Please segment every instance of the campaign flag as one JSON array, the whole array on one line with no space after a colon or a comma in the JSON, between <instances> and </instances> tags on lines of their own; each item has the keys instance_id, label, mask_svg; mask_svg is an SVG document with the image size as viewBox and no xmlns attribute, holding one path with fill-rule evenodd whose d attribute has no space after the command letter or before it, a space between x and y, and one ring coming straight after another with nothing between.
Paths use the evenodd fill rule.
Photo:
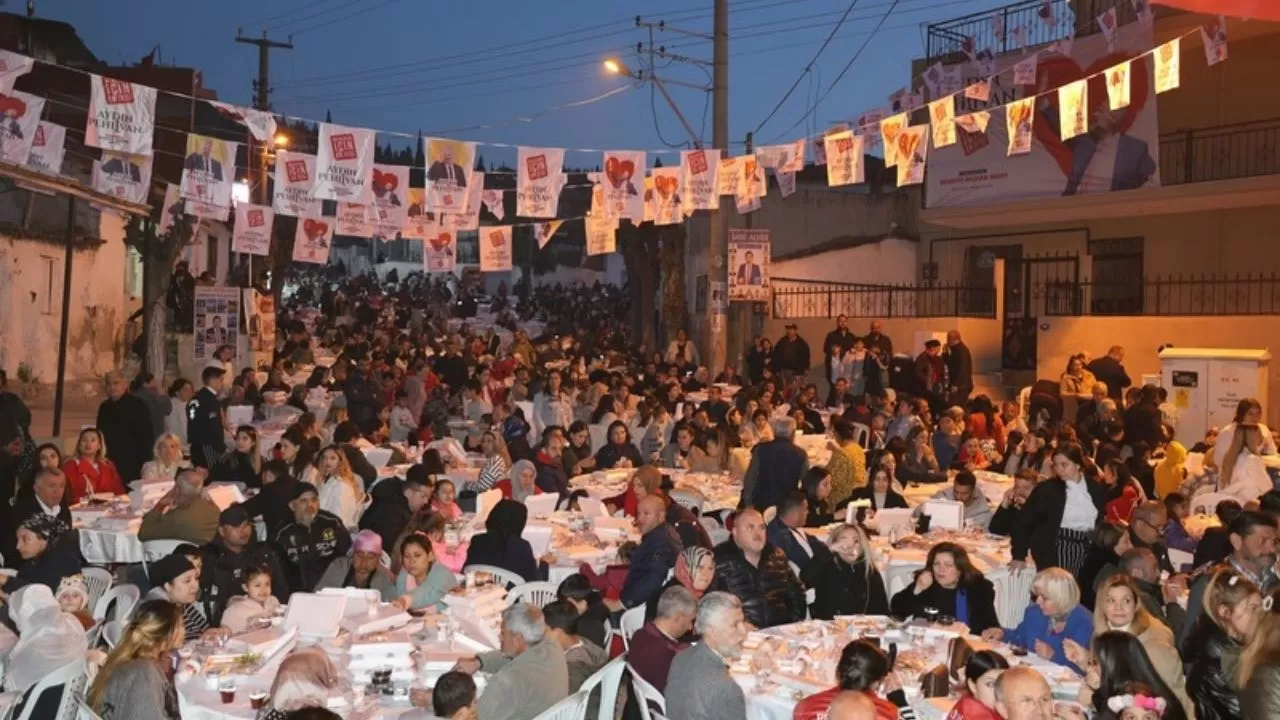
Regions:
<instances>
[{"instance_id":1,"label":"campaign flag","mask_svg":"<svg viewBox=\"0 0 1280 720\"><path fill-rule=\"evenodd\" d=\"M726 157L719 159L716 179L717 195L738 195L741 172L741 157Z\"/></svg>"},{"instance_id":2,"label":"campaign flag","mask_svg":"<svg viewBox=\"0 0 1280 720\"><path fill-rule=\"evenodd\" d=\"M814 165L823 165L827 164L827 155L825 145L825 140L824 136L817 136L812 139L814 151Z\"/></svg>"},{"instance_id":3,"label":"campaign flag","mask_svg":"<svg viewBox=\"0 0 1280 720\"><path fill-rule=\"evenodd\" d=\"M781 197L786 198L793 194L796 189L796 174L793 172L779 172L775 170L775 174L779 187Z\"/></svg>"},{"instance_id":4,"label":"campaign flag","mask_svg":"<svg viewBox=\"0 0 1280 720\"><path fill-rule=\"evenodd\" d=\"M1038 60L1038 55L1032 55L1014 66L1013 85L1035 85L1036 83Z\"/></svg>"},{"instance_id":5,"label":"campaign flag","mask_svg":"<svg viewBox=\"0 0 1280 720\"><path fill-rule=\"evenodd\" d=\"M64 157L66 128L52 123L41 121L37 126L34 139L25 165L42 173L56 176L60 175Z\"/></svg>"},{"instance_id":6,"label":"campaign flag","mask_svg":"<svg viewBox=\"0 0 1280 720\"><path fill-rule=\"evenodd\" d=\"M755 151L763 168L772 169L781 172L796 172L803 170L805 139L801 139L785 144L761 147Z\"/></svg>"},{"instance_id":7,"label":"campaign flag","mask_svg":"<svg viewBox=\"0 0 1280 720\"><path fill-rule=\"evenodd\" d=\"M1155 90L1157 94L1163 93L1178 88L1180 84L1180 38L1175 38L1157 47L1154 53L1155 59Z\"/></svg>"},{"instance_id":8,"label":"campaign flag","mask_svg":"<svg viewBox=\"0 0 1280 720\"><path fill-rule=\"evenodd\" d=\"M451 229L436 226L428 233L424 241L424 270L430 273L453 272L456 266L457 258L457 244L456 233Z\"/></svg>"},{"instance_id":9,"label":"campaign flag","mask_svg":"<svg viewBox=\"0 0 1280 720\"><path fill-rule=\"evenodd\" d=\"M1105 73L1106 85L1109 101L1109 107L1112 111L1120 110L1129 106L1131 101L1130 61L1126 61L1108 69Z\"/></svg>"},{"instance_id":10,"label":"campaign flag","mask_svg":"<svg viewBox=\"0 0 1280 720\"><path fill-rule=\"evenodd\" d=\"M440 138L424 138L424 155L426 159L426 176L428 207L433 212L460 213L465 212L466 192L475 185L473 176L476 153L476 143Z\"/></svg>"},{"instance_id":11,"label":"campaign flag","mask_svg":"<svg viewBox=\"0 0 1280 720\"><path fill-rule=\"evenodd\" d=\"M843 130L827 134L824 139L824 144L827 149L827 176L829 186L840 186L864 182L864 138L853 134L851 130Z\"/></svg>"},{"instance_id":12,"label":"campaign flag","mask_svg":"<svg viewBox=\"0 0 1280 720\"><path fill-rule=\"evenodd\" d=\"M586 245L587 255L597 255L614 253L616 249L616 231L618 226L617 217L591 215L585 219L586 231Z\"/></svg>"},{"instance_id":13,"label":"campaign flag","mask_svg":"<svg viewBox=\"0 0 1280 720\"><path fill-rule=\"evenodd\" d=\"M659 225L667 225L681 222L683 218L681 210L682 192L681 179L682 171L680 167L653 168L653 175L655 199L654 224Z\"/></svg>"},{"instance_id":14,"label":"campaign flag","mask_svg":"<svg viewBox=\"0 0 1280 720\"><path fill-rule=\"evenodd\" d=\"M954 95L950 95L929 104L929 116L934 148L940 148L955 144L956 137Z\"/></svg>"},{"instance_id":15,"label":"campaign flag","mask_svg":"<svg viewBox=\"0 0 1280 720\"><path fill-rule=\"evenodd\" d=\"M334 233L338 235L366 238L371 238L375 235L374 218L371 206L362 203L338 202L334 222L335 227Z\"/></svg>"},{"instance_id":16,"label":"campaign flag","mask_svg":"<svg viewBox=\"0 0 1280 720\"><path fill-rule=\"evenodd\" d=\"M553 218L557 215L559 196L564 183L563 164L564 149L555 148L538 148L520 146L518 151L517 196L517 214L524 217L537 218ZM482 260L485 253L482 247ZM508 242L508 261L510 256ZM510 236L510 227L506 234Z\"/></svg>"},{"instance_id":17,"label":"campaign flag","mask_svg":"<svg viewBox=\"0 0 1280 720\"><path fill-rule=\"evenodd\" d=\"M990 96L991 80L979 80L967 86L964 91L964 96L969 99L984 103L989 102Z\"/></svg>"},{"instance_id":18,"label":"campaign flag","mask_svg":"<svg viewBox=\"0 0 1280 720\"><path fill-rule=\"evenodd\" d=\"M11 92L15 83L18 78L30 72L33 68L34 62L32 58L6 50L0 50L0 93L7 94Z\"/></svg>"},{"instance_id":19,"label":"campaign flag","mask_svg":"<svg viewBox=\"0 0 1280 720\"><path fill-rule=\"evenodd\" d=\"M333 237L334 228L331 218L317 217L298 218L292 258L295 262L302 262L318 264L327 264Z\"/></svg>"},{"instance_id":20,"label":"campaign flag","mask_svg":"<svg viewBox=\"0 0 1280 720\"><path fill-rule=\"evenodd\" d=\"M481 196L484 207L499 221L503 220L505 216L505 209L503 191L496 189L487 189L483 191Z\"/></svg>"},{"instance_id":21,"label":"campaign flag","mask_svg":"<svg viewBox=\"0 0 1280 720\"><path fill-rule=\"evenodd\" d=\"M255 140L265 145L273 145L277 129L276 119L272 113L265 111L237 106L220 102L209 102L212 106L224 116L245 126Z\"/></svg>"},{"instance_id":22,"label":"campaign flag","mask_svg":"<svg viewBox=\"0 0 1280 720\"><path fill-rule=\"evenodd\" d=\"M944 95L955 94L961 91L963 87L963 66L959 64L944 66L939 86L939 94Z\"/></svg>"},{"instance_id":23,"label":"campaign flag","mask_svg":"<svg viewBox=\"0 0 1280 720\"><path fill-rule=\"evenodd\" d=\"M409 167L397 165L378 165L373 166L370 185L373 197L369 207L370 219L373 224L373 233L379 237L394 239L407 223L408 206L406 202L409 185Z\"/></svg>"},{"instance_id":24,"label":"campaign flag","mask_svg":"<svg viewBox=\"0 0 1280 720\"><path fill-rule=\"evenodd\" d=\"M372 200L371 183L374 158L376 133L372 130L348 127L322 122L320 127L313 194L317 199L365 203Z\"/></svg>"},{"instance_id":25,"label":"campaign flag","mask_svg":"<svg viewBox=\"0 0 1280 720\"><path fill-rule=\"evenodd\" d=\"M1151 26L1154 22L1154 13L1150 5L1149 0L1131 0L1138 21L1145 26Z\"/></svg>"},{"instance_id":26,"label":"campaign flag","mask_svg":"<svg viewBox=\"0 0 1280 720\"><path fill-rule=\"evenodd\" d=\"M939 61L925 70L922 76L926 89L931 97L938 97L940 94L941 78L943 70L943 64Z\"/></svg>"},{"instance_id":27,"label":"campaign flag","mask_svg":"<svg viewBox=\"0 0 1280 720\"><path fill-rule=\"evenodd\" d=\"M98 75L90 75L91 95L85 133L85 144L92 147L137 155L152 155L155 115L156 89Z\"/></svg>"},{"instance_id":28,"label":"campaign flag","mask_svg":"<svg viewBox=\"0 0 1280 720\"><path fill-rule=\"evenodd\" d=\"M1060 86L1058 93L1060 138L1066 140L1084 134L1088 129L1088 79L1082 79Z\"/></svg>"},{"instance_id":29,"label":"campaign flag","mask_svg":"<svg viewBox=\"0 0 1280 720\"><path fill-rule=\"evenodd\" d=\"M241 202L235 206L235 225L233 233L232 250L236 252L265 256L269 254L274 214L270 207Z\"/></svg>"},{"instance_id":30,"label":"campaign flag","mask_svg":"<svg viewBox=\"0 0 1280 720\"><path fill-rule=\"evenodd\" d=\"M560 220L546 221L548 222L536 223L533 226L533 230L537 244L539 249L543 249L549 242L564 222Z\"/></svg>"},{"instance_id":31,"label":"campaign flag","mask_svg":"<svg viewBox=\"0 0 1280 720\"><path fill-rule=\"evenodd\" d=\"M897 178L899 187L923 183L928 149L928 142L926 133L929 129L929 125L918 125L904 128L897 138L898 150Z\"/></svg>"},{"instance_id":32,"label":"campaign flag","mask_svg":"<svg viewBox=\"0 0 1280 720\"><path fill-rule=\"evenodd\" d=\"M1100 30L1107 42L1109 46L1114 44L1118 30L1118 15L1116 7L1113 6L1101 15L1097 17L1097 22Z\"/></svg>"},{"instance_id":33,"label":"campaign flag","mask_svg":"<svg viewBox=\"0 0 1280 720\"><path fill-rule=\"evenodd\" d=\"M232 207L232 189L235 177L235 166L237 143L191 133L187 135L186 150L181 177L180 190L184 198L222 207Z\"/></svg>"},{"instance_id":34,"label":"campaign flag","mask_svg":"<svg viewBox=\"0 0 1280 720\"><path fill-rule=\"evenodd\" d=\"M1034 96L1012 102L1005 106L1006 114L1006 129L1008 136L1008 155L1026 154L1030 152L1033 139L1034 105Z\"/></svg>"},{"instance_id":35,"label":"campaign flag","mask_svg":"<svg viewBox=\"0 0 1280 720\"><path fill-rule=\"evenodd\" d=\"M93 163L92 187L97 191L132 203L145 204L148 198L152 168L152 157L148 155L135 155L103 149L101 159Z\"/></svg>"},{"instance_id":36,"label":"campaign flag","mask_svg":"<svg viewBox=\"0 0 1280 720\"><path fill-rule=\"evenodd\" d=\"M512 270L512 226L490 226L483 229L479 235L480 271L485 272L504 272Z\"/></svg>"},{"instance_id":37,"label":"campaign flag","mask_svg":"<svg viewBox=\"0 0 1280 720\"><path fill-rule=\"evenodd\" d=\"M225 222L229 219L231 208L228 206L220 206L196 200L184 199L184 210L186 214L196 217Z\"/></svg>"},{"instance_id":38,"label":"campaign flag","mask_svg":"<svg viewBox=\"0 0 1280 720\"><path fill-rule=\"evenodd\" d=\"M986 133L990 118L990 111L978 111L955 118L955 124L968 133Z\"/></svg>"},{"instance_id":39,"label":"campaign flag","mask_svg":"<svg viewBox=\"0 0 1280 720\"><path fill-rule=\"evenodd\" d=\"M642 151L604 151L603 158L602 186L605 213L616 218L626 218L637 224L643 220L644 210L643 180L646 166L646 153Z\"/></svg>"},{"instance_id":40,"label":"campaign flag","mask_svg":"<svg viewBox=\"0 0 1280 720\"><path fill-rule=\"evenodd\" d=\"M907 125L907 113L902 113L880 120L880 136L884 144L884 163L886 167L896 166L898 160L897 145L897 137Z\"/></svg>"},{"instance_id":41,"label":"campaign flag","mask_svg":"<svg viewBox=\"0 0 1280 720\"><path fill-rule=\"evenodd\" d=\"M739 188L737 194L744 197L763 198L767 193L767 183L765 179L764 170L756 155L752 153L740 157L740 165L741 171Z\"/></svg>"},{"instance_id":42,"label":"campaign flag","mask_svg":"<svg viewBox=\"0 0 1280 720\"><path fill-rule=\"evenodd\" d=\"M717 175L720 164L720 153L716 150L695 149L681 152L681 167L683 171L683 181L684 193L683 200L686 213L696 210L718 210L720 206L720 195L717 191Z\"/></svg>"},{"instance_id":43,"label":"campaign flag","mask_svg":"<svg viewBox=\"0 0 1280 720\"><path fill-rule=\"evenodd\" d=\"M10 91L6 93L0 93L0 162L15 165L22 165L26 163L30 155L36 136L45 103L45 99L18 91Z\"/></svg>"},{"instance_id":44,"label":"campaign flag","mask_svg":"<svg viewBox=\"0 0 1280 720\"><path fill-rule=\"evenodd\" d=\"M1200 30L1207 62L1210 67L1224 61L1228 58L1226 18L1221 16L1211 30L1201 26Z\"/></svg>"}]
</instances>

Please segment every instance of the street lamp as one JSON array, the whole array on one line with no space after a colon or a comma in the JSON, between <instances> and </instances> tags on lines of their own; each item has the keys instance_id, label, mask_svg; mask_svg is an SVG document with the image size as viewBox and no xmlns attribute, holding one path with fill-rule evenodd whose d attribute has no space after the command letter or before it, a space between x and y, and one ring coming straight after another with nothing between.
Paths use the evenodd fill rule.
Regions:
<instances>
[{"instance_id":1,"label":"street lamp","mask_svg":"<svg viewBox=\"0 0 1280 720\"><path fill-rule=\"evenodd\" d=\"M622 61L615 57L611 57L604 60L603 66L610 74L619 75L623 75L631 77L635 76L628 66Z\"/></svg>"},{"instance_id":2,"label":"street lamp","mask_svg":"<svg viewBox=\"0 0 1280 720\"><path fill-rule=\"evenodd\" d=\"M281 133L276 133L273 138L273 143L276 148L287 148L289 145L289 140L288 136Z\"/></svg>"},{"instance_id":3,"label":"street lamp","mask_svg":"<svg viewBox=\"0 0 1280 720\"><path fill-rule=\"evenodd\" d=\"M675 80L665 80L659 77L651 70L646 74L643 70L635 72L620 59L616 57L608 57L603 62L603 67L609 74L628 77L643 82L650 81L662 95L664 99L674 112L691 139L695 148L702 148L702 141L687 120L668 92L666 85L671 84L707 92L710 88Z\"/></svg>"}]
</instances>

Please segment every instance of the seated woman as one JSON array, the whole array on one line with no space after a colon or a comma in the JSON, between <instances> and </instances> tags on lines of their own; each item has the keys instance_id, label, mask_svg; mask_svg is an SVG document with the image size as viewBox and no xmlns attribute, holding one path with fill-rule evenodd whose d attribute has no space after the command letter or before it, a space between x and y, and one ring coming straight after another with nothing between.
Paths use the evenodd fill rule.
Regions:
<instances>
[{"instance_id":1,"label":"seated woman","mask_svg":"<svg viewBox=\"0 0 1280 720\"><path fill-rule=\"evenodd\" d=\"M1077 699L1100 714L1095 717L1107 720L1114 718L1121 720L1156 717L1162 720L1185 720L1195 717L1193 708L1179 689L1173 687L1163 679L1138 640L1130 634L1122 631L1111 631L1100 634L1093 642L1097 669L1089 673ZM1256 717L1245 713L1244 718ZM1140 698L1142 707L1137 707Z\"/></svg>"},{"instance_id":2,"label":"seated woman","mask_svg":"<svg viewBox=\"0 0 1280 720\"><path fill-rule=\"evenodd\" d=\"M196 640L206 633L219 634L219 630L210 628L208 619L199 607L200 585L200 569L179 550L151 564L148 569L152 587L145 598L169 601L181 609L184 632L184 641Z\"/></svg>"},{"instance_id":3,"label":"seated woman","mask_svg":"<svg viewBox=\"0 0 1280 720\"><path fill-rule=\"evenodd\" d=\"M384 553L382 539L375 531L366 529L354 535L351 555L337 557L331 562L318 583L317 589L346 587L377 590L385 603L396 599L395 579L390 570L382 564L382 557Z\"/></svg>"},{"instance_id":4,"label":"seated woman","mask_svg":"<svg viewBox=\"0 0 1280 720\"><path fill-rule=\"evenodd\" d=\"M43 691L39 698L31 698L30 692L46 675L77 662L83 663L88 647L85 629L75 617L61 610L50 589L44 585L36 584L20 588L9 597L9 618L18 633L18 638L5 659L4 693L0 695L0 713L6 707L13 707L10 717L20 717L26 705L35 702L31 718L55 718L63 696L64 686L51 687Z\"/></svg>"},{"instance_id":5,"label":"seated woman","mask_svg":"<svg viewBox=\"0 0 1280 720\"><path fill-rule=\"evenodd\" d=\"M982 441L975 437L971 436L964 441L959 450L956 457L956 462L971 472L979 470L987 470L991 465L991 460L982 447Z\"/></svg>"},{"instance_id":6,"label":"seated woman","mask_svg":"<svg viewBox=\"0 0 1280 720\"><path fill-rule=\"evenodd\" d=\"M228 602L222 616L222 626L234 635L255 628L259 621L273 617L280 609L279 602L272 593L272 583L270 569L264 566L254 566L246 569L243 574L242 588L245 594L233 596Z\"/></svg>"},{"instance_id":7,"label":"seated woman","mask_svg":"<svg viewBox=\"0 0 1280 720\"><path fill-rule=\"evenodd\" d=\"M696 434L694 428L686 422L676 424L675 442L666 445L661 451L659 465L664 468L690 470L696 464L701 464L705 459L705 452L695 444Z\"/></svg>"},{"instance_id":8,"label":"seated woman","mask_svg":"<svg viewBox=\"0 0 1280 720\"><path fill-rule=\"evenodd\" d=\"M511 499L522 504L527 497L542 494L542 490L536 486L537 469L533 462L528 460L519 460L514 463L509 472L507 479L497 482L494 487L501 491L504 499Z\"/></svg>"},{"instance_id":9,"label":"seated woman","mask_svg":"<svg viewBox=\"0 0 1280 720\"><path fill-rule=\"evenodd\" d=\"M452 572L461 573L466 564L469 546L469 542L458 538L453 545L446 540L446 520L440 513L434 513L425 518L421 532L431 541L433 552L438 563L443 565Z\"/></svg>"},{"instance_id":10,"label":"seated woman","mask_svg":"<svg viewBox=\"0 0 1280 720\"><path fill-rule=\"evenodd\" d=\"M451 522L458 519L462 516L462 510L455 501L456 495L456 488L451 480L440 478L435 486L430 504L431 510L440 515L447 521Z\"/></svg>"},{"instance_id":11,"label":"seated woman","mask_svg":"<svg viewBox=\"0 0 1280 720\"><path fill-rule=\"evenodd\" d=\"M615 398L609 394L603 394L600 397L596 407L591 414L591 424L598 425L610 425L620 419L617 413Z\"/></svg>"},{"instance_id":12,"label":"seated woman","mask_svg":"<svg viewBox=\"0 0 1280 720\"><path fill-rule=\"evenodd\" d=\"M631 440L629 430L624 422L618 420L609 425L606 443L596 452L596 468L603 470L618 467L630 468L639 467L644 464L639 451Z\"/></svg>"},{"instance_id":13,"label":"seated woman","mask_svg":"<svg viewBox=\"0 0 1280 720\"><path fill-rule=\"evenodd\" d=\"M71 530L58 518L38 511L21 522L16 531L17 551L23 562L15 575L3 576L0 591L8 595L27 585L38 584L46 586L52 590L58 588L63 579L80 573L81 567L78 532Z\"/></svg>"},{"instance_id":14,"label":"seated woman","mask_svg":"<svg viewBox=\"0 0 1280 720\"><path fill-rule=\"evenodd\" d=\"M916 573L914 583L893 596L890 607L894 616L936 619L946 615L968 626L971 632L979 634L991 628L999 627L994 604L995 592L992 582L974 568L965 549L961 545L944 541L930 548L924 569Z\"/></svg>"},{"instance_id":15,"label":"seated woman","mask_svg":"<svg viewBox=\"0 0 1280 720\"><path fill-rule=\"evenodd\" d=\"M712 428L705 433L703 437L702 458L695 457L690 463L689 470L696 473L720 474L729 470L729 454L730 446L728 442L729 435L724 432Z\"/></svg>"},{"instance_id":16,"label":"seated woman","mask_svg":"<svg viewBox=\"0 0 1280 720\"><path fill-rule=\"evenodd\" d=\"M993 650L981 650L970 655L964 670L965 689L945 720L1002 720L996 709L996 698L995 687L1000 674L1009 668L1008 661L999 653Z\"/></svg>"},{"instance_id":17,"label":"seated woman","mask_svg":"<svg viewBox=\"0 0 1280 720\"><path fill-rule=\"evenodd\" d=\"M284 432L277 446L280 451L280 458L287 466L290 477L299 482L304 482L319 486L320 482L317 469L313 462L315 454L312 449L314 444L295 423Z\"/></svg>"},{"instance_id":18,"label":"seated woman","mask_svg":"<svg viewBox=\"0 0 1280 720\"><path fill-rule=\"evenodd\" d=\"M619 495L610 497L604 499L605 505L611 515L621 508L627 517L635 517L640 499L648 495L662 495L661 486L663 478L658 468L652 465L645 465L637 470L633 475L625 491Z\"/></svg>"},{"instance_id":19,"label":"seated woman","mask_svg":"<svg viewBox=\"0 0 1280 720\"><path fill-rule=\"evenodd\" d=\"M166 433L159 436L153 447L153 459L142 465L141 476L142 481L174 481L179 470L191 467L190 462L184 459L181 441L175 434Z\"/></svg>"},{"instance_id":20,"label":"seated woman","mask_svg":"<svg viewBox=\"0 0 1280 720\"><path fill-rule=\"evenodd\" d=\"M879 465L872 473L870 483L853 491L849 500L871 500L873 510L890 509L908 509L909 505L903 496L892 489L892 471L884 465Z\"/></svg>"},{"instance_id":21,"label":"seated woman","mask_svg":"<svg viewBox=\"0 0 1280 720\"><path fill-rule=\"evenodd\" d=\"M822 527L834 523L834 512L829 502L832 490L831 474L824 467L810 467L801 478L801 487L806 496L808 503L808 512L805 523L805 527Z\"/></svg>"},{"instance_id":22,"label":"seated woman","mask_svg":"<svg viewBox=\"0 0 1280 720\"><path fill-rule=\"evenodd\" d=\"M1241 717L1241 699L1237 690L1237 682L1231 671L1247 644L1258 631L1263 599L1256 585L1227 565L1213 573L1205 589L1202 612L1194 621L1193 629L1182 645L1183 659L1187 667L1186 692L1194 702L1197 718L1209 720Z\"/></svg>"},{"instance_id":23,"label":"seated woman","mask_svg":"<svg viewBox=\"0 0 1280 720\"><path fill-rule=\"evenodd\" d=\"M332 690L338 687L341 677L329 656L320 648L312 647L292 651L281 663L270 688L266 705L257 716L259 720L285 720L293 717L322 718ZM305 714L307 709L315 709L315 714Z\"/></svg>"},{"instance_id":24,"label":"seated woman","mask_svg":"<svg viewBox=\"0 0 1280 720\"><path fill-rule=\"evenodd\" d=\"M898 459L898 477L904 482L938 483L947 481L946 468L940 467L934 452L927 429L922 426L914 426L908 432L906 440L908 449Z\"/></svg>"},{"instance_id":25,"label":"seated woman","mask_svg":"<svg viewBox=\"0 0 1280 720\"><path fill-rule=\"evenodd\" d=\"M859 638L848 643L843 649L836 667L836 686L808 697L795 706L792 717L796 719L809 720L826 717L839 696L848 692L862 694L875 709L867 708L864 714L857 717L873 717L877 720L895 720L900 717L910 717L908 700L901 686L901 681L891 674L893 670L890 659L878 643L864 638ZM878 690L884 697L877 695Z\"/></svg>"},{"instance_id":26,"label":"seated woman","mask_svg":"<svg viewBox=\"0 0 1280 720\"><path fill-rule=\"evenodd\" d=\"M236 430L233 448L219 458L210 471L210 481L215 482L241 483L245 488L256 488L261 486L259 478L263 460L258 441L257 429L250 425L241 425Z\"/></svg>"},{"instance_id":27,"label":"seated woman","mask_svg":"<svg viewBox=\"0 0 1280 720\"><path fill-rule=\"evenodd\" d=\"M335 515L349 528L356 527L363 508L363 504L367 497L357 481L344 452L337 445L331 445L322 450L317 460L317 465L320 475L323 479L319 489L320 508Z\"/></svg>"},{"instance_id":28,"label":"seated woman","mask_svg":"<svg viewBox=\"0 0 1280 720\"><path fill-rule=\"evenodd\" d=\"M816 554L814 560L806 566L801 579L815 591L815 600L811 607L812 618L832 620L836 615L887 615L889 610L884 580L869 557L869 544L863 530L857 525L844 524L834 528L827 539L830 552Z\"/></svg>"},{"instance_id":29,"label":"seated woman","mask_svg":"<svg viewBox=\"0 0 1280 720\"><path fill-rule=\"evenodd\" d=\"M540 567L538 560L534 557L531 545L522 536L528 517L528 510L525 505L514 500L505 499L498 502L491 511L485 522L486 532L473 537L468 550L468 565L480 564L495 566L517 574L526 581L538 580L545 576L545 567Z\"/></svg>"},{"instance_id":30,"label":"seated woman","mask_svg":"<svg viewBox=\"0 0 1280 720\"><path fill-rule=\"evenodd\" d=\"M137 606L120 640L95 678L87 694L86 702L102 720L130 720L137 717L152 720L180 720L179 703L174 685L171 653L184 645L184 627L183 612L177 604L161 599L148 599Z\"/></svg>"},{"instance_id":31,"label":"seated woman","mask_svg":"<svg viewBox=\"0 0 1280 720\"><path fill-rule=\"evenodd\" d=\"M71 493L72 502L77 503L94 493L107 493L122 495L128 493L114 464L106 456L105 442L101 433L98 429L90 427L82 430L79 435L75 456L67 460L63 468Z\"/></svg>"},{"instance_id":32,"label":"seated woman","mask_svg":"<svg viewBox=\"0 0 1280 720\"><path fill-rule=\"evenodd\" d=\"M566 473L571 478L593 470L597 461L592 456L591 440L588 424L582 421L576 421L571 424L566 433L568 442L562 453L561 460Z\"/></svg>"},{"instance_id":33,"label":"seated woman","mask_svg":"<svg viewBox=\"0 0 1280 720\"><path fill-rule=\"evenodd\" d=\"M1087 647L1093 633L1093 619L1089 611L1079 604L1080 590L1073 576L1062 568L1052 568L1039 572L1033 580L1031 592L1035 603L1028 607L1020 624L1014 629L991 628L982 633L983 638L989 640L1002 640L1016 647L1025 648L1046 660L1069 667L1082 675L1085 669L1071 662L1065 655L1064 640L1070 640Z\"/></svg>"},{"instance_id":34,"label":"seated woman","mask_svg":"<svg viewBox=\"0 0 1280 720\"><path fill-rule=\"evenodd\" d=\"M416 533L406 538L401 547L401 569L396 580L397 599L392 603L404 611L444 611L443 597L458 584L453 572L435 559L430 539Z\"/></svg>"},{"instance_id":35,"label":"seated woman","mask_svg":"<svg viewBox=\"0 0 1280 720\"><path fill-rule=\"evenodd\" d=\"M1135 508L1146 499L1143 490L1133 477L1129 467L1117 457L1106 462L1100 473L1100 479L1108 488L1108 500L1105 505L1105 516L1108 521L1123 524L1128 524Z\"/></svg>"},{"instance_id":36,"label":"seated woman","mask_svg":"<svg viewBox=\"0 0 1280 720\"><path fill-rule=\"evenodd\" d=\"M698 546L685 548L677 557L671 578L646 603L645 621L651 621L656 615L660 596L670 587L679 586L689 591L696 600L700 600L715 579L715 559L711 550Z\"/></svg>"}]
</instances>

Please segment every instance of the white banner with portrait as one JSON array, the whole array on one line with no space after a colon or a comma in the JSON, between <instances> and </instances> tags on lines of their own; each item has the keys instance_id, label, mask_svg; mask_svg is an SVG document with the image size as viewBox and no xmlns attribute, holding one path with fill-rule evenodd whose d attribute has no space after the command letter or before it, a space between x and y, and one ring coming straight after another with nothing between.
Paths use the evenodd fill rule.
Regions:
<instances>
[{"instance_id":1,"label":"white banner with portrait","mask_svg":"<svg viewBox=\"0 0 1280 720\"><path fill-rule=\"evenodd\" d=\"M222 207L231 207L232 189L235 177L235 167L237 143L195 134L188 134L180 186L180 190L184 198Z\"/></svg>"},{"instance_id":2,"label":"white banner with portrait","mask_svg":"<svg viewBox=\"0 0 1280 720\"><path fill-rule=\"evenodd\" d=\"M239 288L201 286L197 285L194 292L194 319L193 324L194 356L197 362L210 360L221 346L229 346L234 350L238 344L241 292Z\"/></svg>"},{"instance_id":3,"label":"white banner with portrait","mask_svg":"<svg viewBox=\"0 0 1280 720\"><path fill-rule=\"evenodd\" d=\"M0 95L0 162L15 165L26 164L36 138L45 102L43 98L16 91Z\"/></svg>"},{"instance_id":4,"label":"white banner with portrait","mask_svg":"<svg viewBox=\"0 0 1280 720\"><path fill-rule=\"evenodd\" d=\"M476 143L439 138L424 138L424 155L426 159L426 169L427 198L431 212L460 213L464 212L467 192L474 184L473 172L476 150Z\"/></svg>"},{"instance_id":5,"label":"white banner with portrait","mask_svg":"<svg viewBox=\"0 0 1280 720\"><path fill-rule=\"evenodd\" d=\"M134 203L143 204L147 203L152 167L152 157L148 155L135 155L119 152L103 150L101 159L93 163L92 185L95 190L104 194Z\"/></svg>"},{"instance_id":6,"label":"white banner with portrait","mask_svg":"<svg viewBox=\"0 0 1280 720\"><path fill-rule=\"evenodd\" d=\"M767 301L769 297L770 230L764 229L730 228L728 240L729 263L728 267L729 299L747 301Z\"/></svg>"}]
</instances>

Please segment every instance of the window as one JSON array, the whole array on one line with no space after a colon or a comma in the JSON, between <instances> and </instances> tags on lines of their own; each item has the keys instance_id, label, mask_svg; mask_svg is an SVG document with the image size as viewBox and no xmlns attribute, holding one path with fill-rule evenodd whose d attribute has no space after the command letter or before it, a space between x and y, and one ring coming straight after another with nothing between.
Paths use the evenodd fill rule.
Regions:
<instances>
[{"instance_id":1,"label":"window","mask_svg":"<svg viewBox=\"0 0 1280 720\"><path fill-rule=\"evenodd\" d=\"M40 279L43 289L36 301L40 313L48 315L53 315L53 295L58 290L56 274L60 264L55 257L40 255L41 265L41 274Z\"/></svg>"},{"instance_id":2,"label":"window","mask_svg":"<svg viewBox=\"0 0 1280 720\"><path fill-rule=\"evenodd\" d=\"M1144 297L1142 278L1144 262L1144 238L1113 238L1090 241L1089 248L1092 258L1092 292L1090 300L1090 308L1093 315L1137 315L1142 313Z\"/></svg>"}]
</instances>

